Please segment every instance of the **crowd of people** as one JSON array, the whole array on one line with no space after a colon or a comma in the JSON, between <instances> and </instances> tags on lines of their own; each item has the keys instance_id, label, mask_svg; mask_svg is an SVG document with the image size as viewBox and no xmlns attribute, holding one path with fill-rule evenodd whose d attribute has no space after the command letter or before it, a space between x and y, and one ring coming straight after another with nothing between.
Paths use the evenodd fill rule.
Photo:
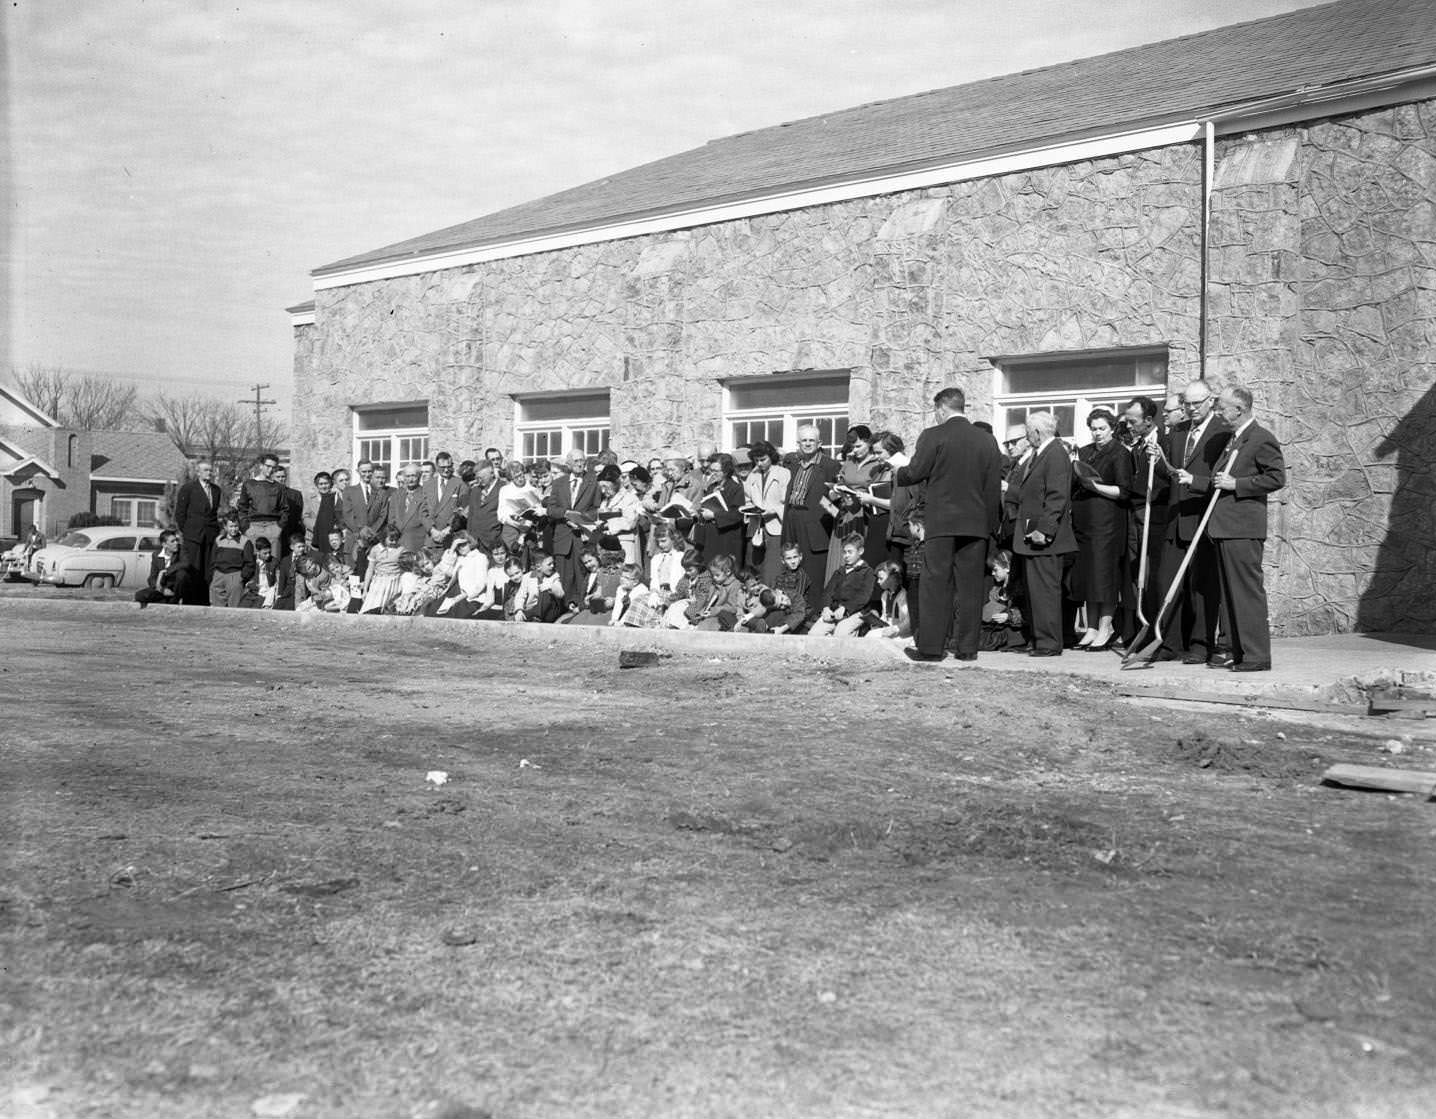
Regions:
<instances>
[{"instance_id":1,"label":"crowd of people","mask_svg":"<svg viewBox=\"0 0 1436 1119\"><path fill-rule=\"evenodd\" d=\"M1260 564L1268 494L1285 483L1280 451L1272 435L1251 422L1251 393L1234 385L1217 402L1201 380L1178 394L1182 416L1138 395L1118 415L1100 407L1085 418L1092 441L1078 449L1058 438L1052 412L1034 412L999 441L987 424L968 422L962 390L946 388L935 399L936 423L920 433L910 455L902 435L854 424L837 456L827 453L814 426L801 427L791 452L760 441L726 452L702 445L694 458L673 453L641 463L607 450L593 456L574 450L560 461L508 461L496 447L458 463L448 452L400 467L392 488L383 465L365 461L315 475L311 495L293 488L274 454L261 455L253 475L224 496L203 461L176 495L173 529L166 529L140 602L343 613L382 613L556 624L856 637L907 642L912 659L975 658L979 648L1054 657L1067 648L1097 651L1120 647L1166 600L1172 606L1162 655L1250 672L1271 665Z\"/></svg>"}]
</instances>

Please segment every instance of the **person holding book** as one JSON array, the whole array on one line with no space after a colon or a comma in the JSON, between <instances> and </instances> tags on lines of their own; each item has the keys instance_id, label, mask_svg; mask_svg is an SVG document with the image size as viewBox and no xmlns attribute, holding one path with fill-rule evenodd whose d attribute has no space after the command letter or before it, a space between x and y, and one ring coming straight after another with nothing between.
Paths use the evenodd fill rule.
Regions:
<instances>
[{"instance_id":1,"label":"person holding book","mask_svg":"<svg viewBox=\"0 0 1436 1119\"><path fill-rule=\"evenodd\" d=\"M888 472L882 459L873 453L873 437L869 426L858 424L848 429L841 469L836 484L830 488L829 497L838 509L832 534L835 540L844 540L851 534L863 536L865 552L867 531L871 508L862 498L869 495L879 474ZM844 566L839 549L830 549L826 572L828 578L840 567Z\"/></svg>"},{"instance_id":2,"label":"person holding book","mask_svg":"<svg viewBox=\"0 0 1436 1119\"><path fill-rule=\"evenodd\" d=\"M528 471L522 462L515 460L508 465L508 482L499 489L497 514L501 527L501 539L511 554L517 554L532 535L535 526L542 518L544 510L544 497L538 488L531 482Z\"/></svg>"},{"instance_id":3,"label":"person holding book","mask_svg":"<svg viewBox=\"0 0 1436 1119\"><path fill-rule=\"evenodd\" d=\"M742 511L744 496L742 484L736 479L734 462L730 454L714 453L704 463L706 478L704 493L695 508L691 537L693 545L705 564L720 556L727 556L736 567L742 552L744 517Z\"/></svg>"},{"instance_id":4,"label":"person holding book","mask_svg":"<svg viewBox=\"0 0 1436 1119\"><path fill-rule=\"evenodd\" d=\"M825 584L836 507L828 497L828 485L837 481L841 465L823 450L818 429L812 425L804 425L798 429L798 450L789 467L792 475L783 515L783 544L795 543L802 549L804 566L811 586L817 591Z\"/></svg>"},{"instance_id":5,"label":"person holding book","mask_svg":"<svg viewBox=\"0 0 1436 1119\"><path fill-rule=\"evenodd\" d=\"M750 444L748 453L753 468L743 483L744 503L742 510L751 561L759 567L763 583L771 588L782 568L782 543L784 500L791 481L791 473L779 463L779 454L770 442L758 441Z\"/></svg>"},{"instance_id":6,"label":"person holding book","mask_svg":"<svg viewBox=\"0 0 1436 1119\"><path fill-rule=\"evenodd\" d=\"M872 454L877 463L874 469L874 480L870 491L859 491L859 497L868 511L868 523L865 535L864 558L872 567L888 560L900 562L910 539L907 530L907 513L922 497L921 485L897 486L893 477L896 470L909 464L904 441L893 432L884 431L873 434Z\"/></svg>"},{"instance_id":7,"label":"person holding book","mask_svg":"<svg viewBox=\"0 0 1436 1119\"><path fill-rule=\"evenodd\" d=\"M641 500L632 489L623 486L619 466L606 465L597 474L597 486L600 499L594 514L594 520L587 530L590 535L600 538L611 537L622 554L624 563L636 564L639 558L637 533L639 520L644 515Z\"/></svg>"}]
</instances>

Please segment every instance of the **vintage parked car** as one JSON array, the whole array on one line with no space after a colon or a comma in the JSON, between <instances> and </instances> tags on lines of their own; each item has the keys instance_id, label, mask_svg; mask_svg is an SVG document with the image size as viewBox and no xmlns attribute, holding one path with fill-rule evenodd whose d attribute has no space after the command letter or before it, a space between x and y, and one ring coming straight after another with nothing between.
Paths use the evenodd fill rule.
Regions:
<instances>
[{"instance_id":1,"label":"vintage parked car","mask_svg":"<svg viewBox=\"0 0 1436 1119\"><path fill-rule=\"evenodd\" d=\"M20 580L22 576L24 553L24 543L20 538L12 536L0 536L0 578L7 582Z\"/></svg>"},{"instance_id":2,"label":"vintage parked car","mask_svg":"<svg viewBox=\"0 0 1436 1119\"><path fill-rule=\"evenodd\" d=\"M159 548L159 530L119 526L95 526L72 531L36 552L23 576L33 581L61 586L81 585L92 590L120 586L141 587L147 582L153 553Z\"/></svg>"}]
</instances>

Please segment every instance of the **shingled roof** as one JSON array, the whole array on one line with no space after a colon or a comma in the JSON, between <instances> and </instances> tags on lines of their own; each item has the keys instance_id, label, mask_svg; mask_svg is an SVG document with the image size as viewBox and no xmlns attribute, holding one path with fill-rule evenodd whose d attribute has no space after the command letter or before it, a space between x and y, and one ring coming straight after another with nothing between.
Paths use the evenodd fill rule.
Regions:
<instances>
[{"instance_id":1,"label":"shingled roof","mask_svg":"<svg viewBox=\"0 0 1436 1119\"><path fill-rule=\"evenodd\" d=\"M1359 80L1436 64L1436 4L1429 0L1342 0L1334 3L1084 59L884 101L727 137L575 188L322 267L314 276L513 240L582 229L814 186L950 164L1040 147L1090 135L1217 117L1242 105L1290 95L1303 97Z\"/></svg>"},{"instance_id":2,"label":"shingled roof","mask_svg":"<svg viewBox=\"0 0 1436 1119\"><path fill-rule=\"evenodd\" d=\"M94 431L91 435L91 477L161 482L174 481L185 476L186 461L168 434L156 432Z\"/></svg>"}]
</instances>

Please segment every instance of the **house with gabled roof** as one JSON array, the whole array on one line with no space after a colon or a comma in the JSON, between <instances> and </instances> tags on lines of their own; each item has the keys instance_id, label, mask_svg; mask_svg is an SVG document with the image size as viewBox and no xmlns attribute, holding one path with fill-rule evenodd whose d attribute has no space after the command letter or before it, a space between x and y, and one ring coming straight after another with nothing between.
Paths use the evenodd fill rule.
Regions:
<instances>
[{"instance_id":1,"label":"house with gabled roof","mask_svg":"<svg viewBox=\"0 0 1436 1119\"><path fill-rule=\"evenodd\" d=\"M1436 7L1427 0L1346 0L1099 56L868 104L733 136L521 205L315 269L313 300L290 308L296 347L294 441L299 475L364 456L386 462L426 456L431 444L467 458L490 443L527 458L613 445L632 458L709 441L728 448L763 437L789 449L798 423L816 423L832 447L857 420L915 439L937 388L956 382L968 392L969 414L1002 429L1040 408L1056 411L1065 435L1082 440L1086 410L1141 394L1160 396L1195 378L1246 384L1287 450L1291 481L1273 507L1267 557L1274 622L1281 633L1436 628L1436 502L1410 500L1436 468L1436 422L1428 413L1436 366Z\"/></svg>"},{"instance_id":2,"label":"house with gabled roof","mask_svg":"<svg viewBox=\"0 0 1436 1119\"><path fill-rule=\"evenodd\" d=\"M162 513L166 487L185 478L186 460L164 432L87 431L65 427L12 388L0 384L0 508L4 514L0 536L23 537L35 523L49 539L62 532L73 515L84 512L117 517L126 523L147 527L156 524Z\"/></svg>"}]
</instances>

